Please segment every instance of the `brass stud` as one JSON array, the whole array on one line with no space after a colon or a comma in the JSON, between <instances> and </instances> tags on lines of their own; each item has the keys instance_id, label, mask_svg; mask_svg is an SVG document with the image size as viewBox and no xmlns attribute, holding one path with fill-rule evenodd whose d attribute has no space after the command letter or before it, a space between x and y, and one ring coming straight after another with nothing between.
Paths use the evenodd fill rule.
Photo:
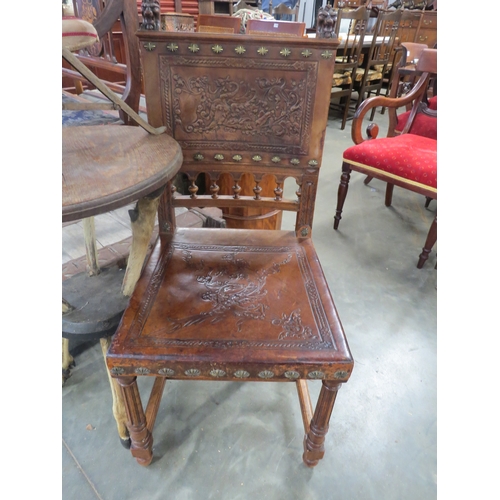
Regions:
<instances>
[{"instance_id":1,"label":"brass stud","mask_svg":"<svg viewBox=\"0 0 500 500\"><path fill-rule=\"evenodd\" d=\"M189 45L188 48L192 53L195 53L199 51L200 49L198 45L198 44L193 43Z\"/></svg>"},{"instance_id":2,"label":"brass stud","mask_svg":"<svg viewBox=\"0 0 500 500\"><path fill-rule=\"evenodd\" d=\"M144 48L149 51L153 51L156 47L156 44L154 44L150 42L144 44Z\"/></svg>"},{"instance_id":3,"label":"brass stud","mask_svg":"<svg viewBox=\"0 0 500 500\"><path fill-rule=\"evenodd\" d=\"M318 165L318 161L314 159L311 160L307 163L311 166L316 166Z\"/></svg>"},{"instance_id":4,"label":"brass stud","mask_svg":"<svg viewBox=\"0 0 500 500\"><path fill-rule=\"evenodd\" d=\"M313 371L309 373L308 376L311 379L323 379L324 377L324 373L320 371Z\"/></svg>"},{"instance_id":5,"label":"brass stud","mask_svg":"<svg viewBox=\"0 0 500 500\"><path fill-rule=\"evenodd\" d=\"M307 58L311 56L312 54L313 53L309 50L307 49L303 51L302 50L301 55L306 58Z\"/></svg>"},{"instance_id":6,"label":"brass stud","mask_svg":"<svg viewBox=\"0 0 500 500\"><path fill-rule=\"evenodd\" d=\"M249 372L248 372L244 370L239 370L235 372L234 375L237 378L247 378L250 376Z\"/></svg>"},{"instance_id":7,"label":"brass stud","mask_svg":"<svg viewBox=\"0 0 500 500\"><path fill-rule=\"evenodd\" d=\"M150 373L150 370L147 368L143 367L139 367L135 369L135 373L139 374L140 375L145 375Z\"/></svg>"},{"instance_id":8,"label":"brass stud","mask_svg":"<svg viewBox=\"0 0 500 500\"><path fill-rule=\"evenodd\" d=\"M212 47L212 51L217 54L219 54L223 52L223 49L221 45L217 44L213 46Z\"/></svg>"},{"instance_id":9,"label":"brass stud","mask_svg":"<svg viewBox=\"0 0 500 500\"><path fill-rule=\"evenodd\" d=\"M203 154L199 153L197 153L193 155L194 160L196 161L200 161L204 159L204 158Z\"/></svg>"},{"instance_id":10,"label":"brass stud","mask_svg":"<svg viewBox=\"0 0 500 500\"><path fill-rule=\"evenodd\" d=\"M343 379L347 377L348 376L348 372L344 370L339 370L334 373L334 378L337 379Z\"/></svg>"},{"instance_id":11,"label":"brass stud","mask_svg":"<svg viewBox=\"0 0 500 500\"><path fill-rule=\"evenodd\" d=\"M262 157L259 155L254 155L252 158L253 161L258 162L262 160Z\"/></svg>"},{"instance_id":12,"label":"brass stud","mask_svg":"<svg viewBox=\"0 0 500 500\"><path fill-rule=\"evenodd\" d=\"M214 157L215 160L220 161L224 160L224 155L219 153L220 154L215 154Z\"/></svg>"},{"instance_id":13,"label":"brass stud","mask_svg":"<svg viewBox=\"0 0 500 500\"><path fill-rule=\"evenodd\" d=\"M299 372L295 371L286 371L284 374L285 377L292 380L298 379L300 376Z\"/></svg>"},{"instance_id":14,"label":"brass stud","mask_svg":"<svg viewBox=\"0 0 500 500\"><path fill-rule=\"evenodd\" d=\"M237 154L232 157L232 159L237 162L243 161L241 160L243 159L241 155Z\"/></svg>"},{"instance_id":15,"label":"brass stud","mask_svg":"<svg viewBox=\"0 0 500 500\"><path fill-rule=\"evenodd\" d=\"M210 371L210 375L214 377L221 378L219 377L224 377L226 374L226 372L220 369L214 369Z\"/></svg>"},{"instance_id":16,"label":"brass stud","mask_svg":"<svg viewBox=\"0 0 500 500\"><path fill-rule=\"evenodd\" d=\"M301 162L300 161L298 158L294 158L290 160L290 163L293 165L297 165Z\"/></svg>"},{"instance_id":17,"label":"brass stud","mask_svg":"<svg viewBox=\"0 0 500 500\"><path fill-rule=\"evenodd\" d=\"M280 52L280 55L284 56L282 57L287 57L291 54L291 50L287 48L283 48Z\"/></svg>"},{"instance_id":18,"label":"brass stud","mask_svg":"<svg viewBox=\"0 0 500 500\"><path fill-rule=\"evenodd\" d=\"M235 52L240 55L244 54L246 51L246 49L242 46L240 45L235 48Z\"/></svg>"},{"instance_id":19,"label":"brass stud","mask_svg":"<svg viewBox=\"0 0 500 500\"><path fill-rule=\"evenodd\" d=\"M176 52L178 49L179 48L177 44L172 42L166 47L172 52Z\"/></svg>"},{"instance_id":20,"label":"brass stud","mask_svg":"<svg viewBox=\"0 0 500 500\"><path fill-rule=\"evenodd\" d=\"M301 232L301 236L306 237L307 237L309 233L309 228L307 227L303 227L305 228L302 228Z\"/></svg>"},{"instance_id":21,"label":"brass stud","mask_svg":"<svg viewBox=\"0 0 500 500\"><path fill-rule=\"evenodd\" d=\"M333 53L331 51L327 50L322 53L321 52L321 56L325 59L330 59L333 55Z\"/></svg>"},{"instance_id":22,"label":"brass stud","mask_svg":"<svg viewBox=\"0 0 500 500\"><path fill-rule=\"evenodd\" d=\"M257 51L258 54L262 56L266 55L269 51L268 49L264 47L260 47Z\"/></svg>"},{"instance_id":23,"label":"brass stud","mask_svg":"<svg viewBox=\"0 0 500 500\"><path fill-rule=\"evenodd\" d=\"M175 373L173 369L167 368L163 368L158 371L158 372L160 375L169 376L167 377L172 377Z\"/></svg>"},{"instance_id":24,"label":"brass stud","mask_svg":"<svg viewBox=\"0 0 500 500\"><path fill-rule=\"evenodd\" d=\"M265 379L269 379L274 377L274 373L273 372L268 370L264 370L264 371L259 372L258 376L261 378Z\"/></svg>"},{"instance_id":25,"label":"brass stud","mask_svg":"<svg viewBox=\"0 0 500 500\"><path fill-rule=\"evenodd\" d=\"M276 156L272 157L271 161L274 163L277 163L281 161L281 158L279 156Z\"/></svg>"},{"instance_id":26,"label":"brass stud","mask_svg":"<svg viewBox=\"0 0 500 500\"><path fill-rule=\"evenodd\" d=\"M110 372L115 375L120 375L124 373L125 373L125 369L121 367L115 367L111 369Z\"/></svg>"},{"instance_id":27,"label":"brass stud","mask_svg":"<svg viewBox=\"0 0 500 500\"><path fill-rule=\"evenodd\" d=\"M196 369L192 368L194 369L189 369L184 372L185 374L186 375L192 377L196 377L200 375L200 370Z\"/></svg>"}]
</instances>

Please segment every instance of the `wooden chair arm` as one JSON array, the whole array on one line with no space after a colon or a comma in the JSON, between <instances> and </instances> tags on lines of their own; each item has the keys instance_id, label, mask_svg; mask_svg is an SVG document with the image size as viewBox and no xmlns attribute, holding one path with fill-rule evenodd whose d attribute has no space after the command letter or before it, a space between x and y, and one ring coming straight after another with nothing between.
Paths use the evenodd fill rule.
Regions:
<instances>
[{"instance_id":1,"label":"wooden chair arm","mask_svg":"<svg viewBox=\"0 0 500 500\"><path fill-rule=\"evenodd\" d=\"M375 107L380 106L395 109L405 106L411 103L417 99L421 100L428 84L429 77L429 73L425 72L420 77L417 83L409 93L402 97L398 98L394 98L383 96L375 96L367 99L360 105L355 114L353 119L351 131L351 136L354 143L358 144L368 139L376 139L379 129L378 125L374 123L369 124L366 131L368 137L364 138L362 132L363 119L368 111Z\"/></svg>"}]
</instances>

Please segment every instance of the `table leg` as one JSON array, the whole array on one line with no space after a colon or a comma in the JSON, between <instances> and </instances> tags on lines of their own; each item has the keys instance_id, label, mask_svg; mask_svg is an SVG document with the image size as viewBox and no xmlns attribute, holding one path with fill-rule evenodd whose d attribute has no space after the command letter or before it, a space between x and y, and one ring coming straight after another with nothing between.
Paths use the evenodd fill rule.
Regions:
<instances>
[{"instance_id":1,"label":"table leg","mask_svg":"<svg viewBox=\"0 0 500 500\"><path fill-rule=\"evenodd\" d=\"M106 355L111 343L112 337L105 337L100 339L100 342L104 358L105 365L109 380L111 389L113 402L112 407L113 414L117 425L119 436L123 446L128 449L130 446L130 436L126 424L127 420L127 416L122 392L116 379L112 378L106 365Z\"/></svg>"},{"instance_id":2,"label":"table leg","mask_svg":"<svg viewBox=\"0 0 500 500\"><path fill-rule=\"evenodd\" d=\"M138 201L134 210L129 211L132 229L132 242L123 284L122 291L125 296L131 295L140 276L155 224L155 219L161 194L155 193L153 195L144 198Z\"/></svg>"}]
</instances>

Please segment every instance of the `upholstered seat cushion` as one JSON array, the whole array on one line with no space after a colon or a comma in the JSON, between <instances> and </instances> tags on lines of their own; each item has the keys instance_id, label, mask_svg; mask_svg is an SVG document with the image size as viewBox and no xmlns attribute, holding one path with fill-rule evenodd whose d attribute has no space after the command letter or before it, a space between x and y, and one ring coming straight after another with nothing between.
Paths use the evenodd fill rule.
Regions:
<instances>
[{"instance_id":1,"label":"upholstered seat cushion","mask_svg":"<svg viewBox=\"0 0 500 500\"><path fill-rule=\"evenodd\" d=\"M351 72L347 72L343 73L334 73L332 81L332 87L337 87L346 85L350 85L352 81L351 74Z\"/></svg>"},{"instance_id":2,"label":"upholstered seat cushion","mask_svg":"<svg viewBox=\"0 0 500 500\"><path fill-rule=\"evenodd\" d=\"M62 47L67 49L73 52L84 48L89 47L99 40L97 32L92 24L82 19L70 16L72 17L62 17Z\"/></svg>"},{"instance_id":3,"label":"upholstered seat cushion","mask_svg":"<svg viewBox=\"0 0 500 500\"><path fill-rule=\"evenodd\" d=\"M374 70L370 69L369 71L368 69L367 81L371 81L378 80L382 79L383 76L381 71ZM365 73L365 69L361 68L357 68L356 73L355 80L358 82L362 81L363 78Z\"/></svg>"},{"instance_id":4,"label":"upholstered seat cushion","mask_svg":"<svg viewBox=\"0 0 500 500\"><path fill-rule=\"evenodd\" d=\"M411 127L409 133L426 137L437 140L437 118L419 112L415 118ZM402 132L407 122L410 115L410 111L408 111L398 116L398 122L395 128L395 132ZM433 96L429 101L429 109L433 110L437 110L437 96Z\"/></svg>"},{"instance_id":5,"label":"upholstered seat cushion","mask_svg":"<svg viewBox=\"0 0 500 500\"><path fill-rule=\"evenodd\" d=\"M435 188L437 192L437 141L429 138L411 134L405 134L396 137L367 140L344 151L343 160L351 165L354 170L360 170L368 174L372 173L383 172L389 177L419 186Z\"/></svg>"}]
</instances>

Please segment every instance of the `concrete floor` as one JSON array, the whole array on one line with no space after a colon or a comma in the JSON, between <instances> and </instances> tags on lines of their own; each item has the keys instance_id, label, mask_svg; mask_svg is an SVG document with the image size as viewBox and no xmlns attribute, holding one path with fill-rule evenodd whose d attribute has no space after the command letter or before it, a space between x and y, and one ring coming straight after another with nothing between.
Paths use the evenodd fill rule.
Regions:
<instances>
[{"instance_id":1,"label":"concrete floor","mask_svg":"<svg viewBox=\"0 0 500 500\"><path fill-rule=\"evenodd\" d=\"M354 373L339 393L326 440L326 455L314 470L302 464L303 427L294 384L260 383L168 381L154 431L154 460L148 468L141 467L119 441L111 410L111 395L99 343L80 344L73 349L77 365L62 390L62 499L67 500L125 500L129 499L216 500L236 499L302 500L325 499L429 500L437 497L436 297L437 291L436 246L423 269L417 270L416 264L437 206L435 201L426 210L423 197L395 187L392 208L384 206L384 184L374 179L367 187L361 174L353 173L339 231L332 229L343 150L351 145L350 121L343 132L338 117L329 119L315 215L313 237L355 360ZM375 120L385 132L388 117L377 112ZM310 384L313 400L319 393L319 382ZM145 391L151 382L142 378L140 387ZM63 257L66 249L63 229ZM284 228L292 224L285 218Z\"/></svg>"}]
</instances>

